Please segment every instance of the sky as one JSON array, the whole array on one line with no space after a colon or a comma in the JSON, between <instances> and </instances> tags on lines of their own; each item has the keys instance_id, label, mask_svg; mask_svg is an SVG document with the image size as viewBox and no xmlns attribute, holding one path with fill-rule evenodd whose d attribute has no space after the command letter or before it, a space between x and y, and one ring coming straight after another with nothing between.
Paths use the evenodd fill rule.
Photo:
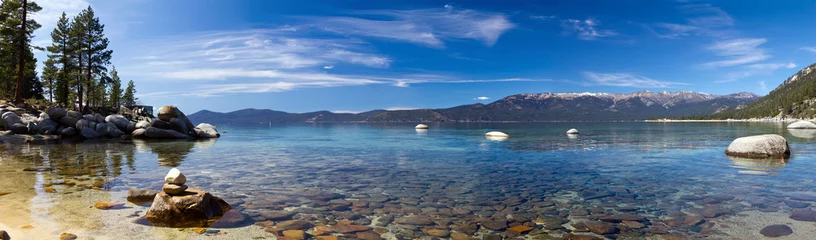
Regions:
<instances>
[{"instance_id":1,"label":"sky","mask_svg":"<svg viewBox=\"0 0 816 240\"><path fill-rule=\"evenodd\" d=\"M50 45L50 34L63 11L72 16L90 5L103 23L113 54L112 63L123 80L134 80L141 103L155 106L176 105L189 114L204 109L222 112L251 108L298 112L325 110L340 112L360 112L375 109L445 108L463 104L488 103L512 94L554 92L594 92L627 93L638 91L686 90L718 94L727 94L745 91L764 95L802 68L816 62L816 0L764 1L755 0L705 1L681 0L606 1L594 0L503 1L351 0L345 1L323 0L276 1L256 0L218 1L214 0L36 0L44 9L33 17L44 26L35 32L34 45ZM47 53L36 52L41 64Z\"/></svg>"}]
</instances>

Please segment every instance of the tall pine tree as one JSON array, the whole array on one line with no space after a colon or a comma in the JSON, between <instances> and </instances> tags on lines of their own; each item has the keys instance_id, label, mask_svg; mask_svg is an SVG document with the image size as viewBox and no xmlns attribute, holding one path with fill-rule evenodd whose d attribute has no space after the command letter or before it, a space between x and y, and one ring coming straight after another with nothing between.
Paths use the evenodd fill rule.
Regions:
<instances>
[{"instance_id":1,"label":"tall pine tree","mask_svg":"<svg viewBox=\"0 0 816 240\"><path fill-rule=\"evenodd\" d=\"M118 109L122 104L122 95L123 93L121 80L118 75L118 73L114 66L110 73L111 78L110 85L110 89L108 94L109 98L110 106L115 107L113 108Z\"/></svg>"},{"instance_id":2,"label":"tall pine tree","mask_svg":"<svg viewBox=\"0 0 816 240\"><path fill-rule=\"evenodd\" d=\"M130 80L126 89L123 96L123 102L125 106L130 107L136 105L136 100L135 95L136 91L134 81Z\"/></svg>"},{"instance_id":3,"label":"tall pine tree","mask_svg":"<svg viewBox=\"0 0 816 240\"><path fill-rule=\"evenodd\" d=\"M14 97L18 102L24 98L41 98L41 89L32 89L40 84L35 72L36 64L36 60L33 55L32 47L30 43L33 36L33 32L42 26L30 17L34 13L39 12L42 8L34 2L28 2L24 0L6 0L0 3L0 76L2 84L1 88L6 97Z\"/></svg>"},{"instance_id":4,"label":"tall pine tree","mask_svg":"<svg viewBox=\"0 0 816 240\"><path fill-rule=\"evenodd\" d=\"M75 99L70 98L71 93L75 86L73 83L74 78L72 73L75 69L75 64L72 57L73 51L71 43L71 26L67 15L63 12L55 28L51 33L52 45L46 48L49 53L48 60L53 62L58 71L52 78L54 79L54 99L56 104L65 107L73 106Z\"/></svg>"}]
</instances>

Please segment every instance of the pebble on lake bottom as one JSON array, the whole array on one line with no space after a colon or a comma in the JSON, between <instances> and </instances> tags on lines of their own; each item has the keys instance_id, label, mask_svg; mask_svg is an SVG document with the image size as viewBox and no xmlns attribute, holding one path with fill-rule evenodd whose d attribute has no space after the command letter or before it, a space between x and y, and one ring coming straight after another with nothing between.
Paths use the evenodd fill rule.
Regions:
<instances>
[{"instance_id":1,"label":"pebble on lake bottom","mask_svg":"<svg viewBox=\"0 0 816 240\"><path fill-rule=\"evenodd\" d=\"M768 237L778 237L785 236L789 235L793 233L793 231L789 226L779 224L781 225L771 225L764 228L760 231L761 234Z\"/></svg>"}]
</instances>

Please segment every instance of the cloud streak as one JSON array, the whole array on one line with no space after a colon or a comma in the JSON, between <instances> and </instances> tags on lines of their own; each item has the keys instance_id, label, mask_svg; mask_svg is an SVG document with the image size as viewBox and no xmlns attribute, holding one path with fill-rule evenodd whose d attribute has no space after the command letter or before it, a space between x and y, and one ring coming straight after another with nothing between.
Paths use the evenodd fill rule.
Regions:
<instances>
[{"instance_id":1,"label":"cloud streak","mask_svg":"<svg viewBox=\"0 0 816 240\"><path fill-rule=\"evenodd\" d=\"M584 20L569 19L562 21L562 26L567 34L576 34L579 39L586 40L595 40L601 38L610 37L618 35L618 33L612 30L603 29L599 28L600 22L592 18L587 18Z\"/></svg>"},{"instance_id":2,"label":"cloud streak","mask_svg":"<svg viewBox=\"0 0 816 240\"><path fill-rule=\"evenodd\" d=\"M442 8L407 10L375 10L355 12L356 17L315 17L307 18L316 27L322 30L343 35L374 37L423 45L436 48L445 48L445 40L456 39L477 40L488 46L494 45L502 34L516 26L504 14L452 8L449 4Z\"/></svg>"},{"instance_id":3,"label":"cloud streak","mask_svg":"<svg viewBox=\"0 0 816 240\"><path fill-rule=\"evenodd\" d=\"M628 73L606 73L584 72L583 75L591 81L590 85L611 86L623 87L646 88L669 88L680 85L687 85L686 83L656 80L642 76Z\"/></svg>"},{"instance_id":4,"label":"cloud streak","mask_svg":"<svg viewBox=\"0 0 816 240\"><path fill-rule=\"evenodd\" d=\"M765 60L771 57L764 48L760 48L758 46L768 41L763 38L737 38L739 39L734 39L718 41L713 44L708 46L707 50L714 52L718 56L724 57L726 59L709 62L703 64L704 67L713 68L727 67L747 64Z\"/></svg>"},{"instance_id":5,"label":"cloud streak","mask_svg":"<svg viewBox=\"0 0 816 240\"><path fill-rule=\"evenodd\" d=\"M473 98L473 100L482 101L489 100L490 98L485 96L481 96L479 97Z\"/></svg>"},{"instance_id":6,"label":"cloud streak","mask_svg":"<svg viewBox=\"0 0 816 240\"><path fill-rule=\"evenodd\" d=\"M816 53L816 47L802 47L801 50L807 51L812 53Z\"/></svg>"}]
</instances>

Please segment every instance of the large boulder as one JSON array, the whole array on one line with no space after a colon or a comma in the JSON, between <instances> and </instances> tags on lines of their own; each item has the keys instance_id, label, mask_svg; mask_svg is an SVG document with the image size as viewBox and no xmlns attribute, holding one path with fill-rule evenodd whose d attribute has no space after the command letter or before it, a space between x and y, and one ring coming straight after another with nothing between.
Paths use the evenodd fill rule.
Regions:
<instances>
[{"instance_id":1,"label":"large boulder","mask_svg":"<svg viewBox=\"0 0 816 240\"><path fill-rule=\"evenodd\" d=\"M72 127L66 127L61 130L60 129L60 134L66 136L71 136L76 135L76 130Z\"/></svg>"},{"instance_id":2,"label":"large boulder","mask_svg":"<svg viewBox=\"0 0 816 240\"><path fill-rule=\"evenodd\" d=\"M59 121L60 124L66 127L70 127L72 128L76 127L76 125L78 121L79 120L70 116L64 116L66 117L62 117Z\"/></svg>"},{"instance_id":3,"label":"large boulder","mask_svg":"<svg viewBox=\"0 0 816 240\"><path fill-rule=\"evenodd\" d=\"M55 121L59 121L60 120L67 115L68 111L64 109L60 108L51 108L47 110L47 115L48 113L49 118Z\"/></svg>"},{"instance_id":4,"label":"large boulder","mask_svg":"<svg viewBox=\"0 0 816 240\"><path fill-rule=\"evenodd\" d=\"M135 127L138 129L143 129L147 128L151 126L150 122L146 121L140 121L138 122L137 122Z\"/></svg>"},{"instance_id":5,"label":"large boulder","mask_svg":"<svg viewBox=\"0 0 816 240\"><path fill-rule=\"evenodd\" d=\"M98 113L94 114L94 121L98 123L101 123L105 122L105 117Z\"/></svg>"},{"instance_id":6,"label":"large boulder","mask_svg":"<svg viewBox=\"0 0 816 240\"><path fill-rule=\"evenodd\" d=\"M173 118L169 121L170 127L170 129L178 132L185 133L189 133L190 130L184 120L183 120L179 118Z\"/></svg>"},{"instance_id":7,"label":"large boulder","mask_svg":"<svg viewBox=\"0 0 816 240\"><path fill-rule=\"evenodd\" d=\"M181 112L177 107L173 106L163 106L158 110L157 115L160 120L168 122L173 118L175 118L179 117Z\"/></svg>"},{"instance_id":8,"label":"large boulder","mask_svg":"<svg viewBox=\"0 0 816 240\"><path fill-rule=\"evenodd\" d=\"M106 122L114 124L118 129L124 132L126 132L130 123L128 119L121 115L114 114L112 115L108 115L105 119Z\"/></svg>"},{"instance_id":9,"label":"large boulder","mask_svg":"<svg viewBox=\"0 0 816 240\"><path fill-rule=\"evenodd\" d=\"M76 129L81 132L82 130L88 126L88 120L84 119L79 119L75 125L75 129Z\"/></svg>"},{"instance_id":10,"label":"large boulder","mask_svg":"<svg viewBox=\"0 0 816 240\"><path fill-rule=\"evenodd\" d=\"M155 127L161 129L171 129L169 123L165 121L157 119L154 119L152 123L151 122L151 127Z\"/></svg>"},{"instance_id":11,"label":"large boulder","mask_svg":"<svg viewBox=\"0 0 816 240\"><path fill-rule=\"evenodd\" d=\"M101 137L99 136L101 135L94 130L90 128L84 128L80 130L80 134L83 138L88 139L92 139L97 138Z\"/></svg>"},{"instance_id":12,"label":"large boulder","mask_svg":"<svg viewBox=\"0 0 816 240\"><path fill-rule=\"evenodd\" d=\"M756 159L773 158L786 158L790 156L790 151L789 146L785 138L779 135L773 134L767 134L763 135L759 135L737 138L730 144L724 154L731 156Z\"/></svg>"},{"instance_id":13,"label":"large boulder","mask_svg":"<svg viewBox=\"0 0 816 240\"><path fill-rule=\"evenodd\" d=\"M131 134L132 138L143 138L145 137L146 129L135 129Z\"/></svg>"},{"instance_id":14,"label":"large boulder","mask_svg":"<svg viewBox=\"0 0 816 240\"><path fill-rule=\"evenodd\" d=\"M108 123L102 122L97 124L96 123L95 131L101 136L108 136L109 132L109 129L114 128L115 128L115 125Z\"/></svg>"},{"instance_id":15,"label":"large boulder","mask_svg":"<svg viewBox=\"0 0 816 240\"><path fill-rule=\"evenodd\" d=\"M144 136L148 138L157 138L178 139L183 139L190 138L189 135L172 130L169 130L161 129L153 127L150 127L146 129L145 130Z\"/></svg>"},{"instance_id":16,"label":"large boulder","mask_svg":"<svg viewBox=\"0 0 816 240\"><path fill-rule=\"evenodd\" d=\"M21 119L16 113L12 112L4 112L1 117L6 130L11 130L16 134L24 134L28 132L28 130L23 123Z\"/></svg>"},{"instance_id":17,"label":"large boulder","mask_svg":"<svg viewBox=\"0 0 816 240\"><path fill-rule=\"evenodd\" d=\"M38 131L37 133L46 135L57 134L57 130L59 127L59 123L49 118L50 119L45 119L41 121L38 125Z\"/></svg>"},{"instance_id":18,"label":"large boulder","mask_svg":"<svg viewBox=\"0 0 816 240\"><path fill-rule=\"evenodd\" d=\"M220 133L218 133L216 129L212 128L195 128L196 133L199 138L218 138L220 137Z\"/></svg>"},{"instance_id":19,"label":"large boulder","mask_svg":"<svg viewBox=\"0 0 816 240\"><path fill-rule=\"evenodd\" d=\"M164 106L158 110L158 117L160 120L170 122L174 118L181 119L186 127L187 131L183 133L190 135L192 137L197 137L195 131L192 130L196 127L192 122L188 119L184 113L174 106Z\"/></svg>"},{"instance_id":20,"label":"large boulder","mask_svg":"<svg viewBox=\"0 0 816 240\"><path fill-rule=\"evenodd\" d=\"M96 121L96 119L94 115L92 114L85 114L84 116L83 114L83 119L85 119L85 120L90 122L91 121Z\"/></svg>"},{"instance_id":21,"label":"large boulder","mask_svg":"<svg viewBox=\"0 0 816 240\"><path fill-rule=\"evenodd\" d=\"M804 121L800 120L790 124L790 125L787 126L788 129L816 129L816 124L815 124L812 122L808 121Z\"/></svg>"},{"instance_id":22,"label":"large boulder","mask_svg":"<svg viewBox=\"0 0 816 240\"><path fill-rule=\"evenodd\" d=\"M113 137L115 138L124 135L124 132L120 130L113 124L108 123L107 125L108 127L108 135L109 137Z\"/></svg>"},{"instance_id":23,"label":"large boulder","mask_svg":"<svg viewBox=\"0 0 816 240\"><path fill-rule=\"evenodd\" d=\"M209 193L195 189L189 189L181 195L177 196L172 196L164 192L159 192L154 199L151 206L144 217L154 226L167 227L206 227L216 218L221 216L231 209L230 205L220 198L213 196Z\"/></svg>"},{"instance_id":24,"label":"large boulder","mask_svg":"<svg viewBox=\"0 0 816 240\"><path fill-rule=\"evenodd\" d=\"M74 111L68 111L66 115L66 116L71 117L78 120L83 118L83 115L81 113Z\"/></svg>"}]
</instances>

